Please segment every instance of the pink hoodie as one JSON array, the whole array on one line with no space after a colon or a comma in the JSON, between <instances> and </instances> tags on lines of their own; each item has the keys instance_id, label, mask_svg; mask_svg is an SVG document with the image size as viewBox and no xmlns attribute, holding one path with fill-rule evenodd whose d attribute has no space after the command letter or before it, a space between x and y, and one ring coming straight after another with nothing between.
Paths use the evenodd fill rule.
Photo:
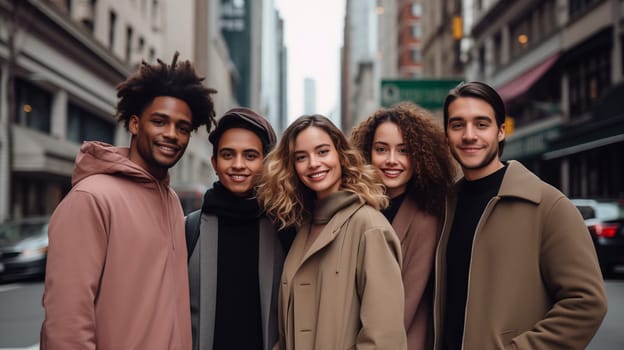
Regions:
<instances>
[{"instance_id":1,"label":"pink hoodie","mask_svg":"<svg viewBox=\"0 0 624 350\"><path fill-rule=\"evenodd\" d=\"M41 333L41 349L95 349L102 350L151 349L191 349L191 335L187 262L184 233L184 219L178 198L168 185L169 178L159 181L128 159L128 150L97 142L88 142L83 144L77 157L72 182L73 188L55 210L49 226L49 246L43 305L46 311Z\"/></svg>"}]
</instances>

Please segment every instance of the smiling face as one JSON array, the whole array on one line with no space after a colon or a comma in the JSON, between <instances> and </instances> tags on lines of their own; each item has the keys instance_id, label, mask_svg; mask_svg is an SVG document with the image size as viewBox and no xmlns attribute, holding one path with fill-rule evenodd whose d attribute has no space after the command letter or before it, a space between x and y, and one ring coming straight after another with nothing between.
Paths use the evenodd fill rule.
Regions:
<instances>
[{"instance_id":1,"label":"smiling face","mask_svg":"<svg viewBox=\"0 0 624 350\"><path fill-rule=\"evenodd\" d=\"M187 103L180 99L166 96L160 96L155 98L143 111L140 116L132 115L129 120L128 129L132 135L129 158L157 179L163 179L167 174L168 169L174 166L184 153L189 141L192 128L192 117L190 109Z\"/></svg>"},{"instance_id":2,"label":"smiling face","mask_svg":"<svg viewBox=\"0 0 624 350\"><path fill-rule=\"evenodd\" d=\"M499 142L504 139L504 123L498 126L496 122L494 111L490 105L482 99L470 97L458 97L448 107L447 139L451 152L456 160L460 163L465 177L469 180L476 180L488 175L503 167L498 155Z\"/></svg>"},{"instance_id":3,"label":"smiling face","mask_svg":"<svg viewBox=\"0 0 624 350\"><path fill-rule=\"evenodd\" d=\"M334 192L340 188L342 175L342 170L338 153L333 142L330 137L323 129L312 126L301 131L297 136L295 140L294 150L295 170L300 181L307 187L316 193L317 198L321 199Z\"/></svg>"},{"instance_id":4,"label":"smiling face","mask_svg":"<svg viewBox=\"0 0 624 350\"><path fill-rule=\"evenodd\" d=\"M399 196L406 191L407 185L413 174L413 170L406 143L403 138L403 135L397 124L388 121L380 124L376 129L372 140L371 159L371 163L379 172L383 182L386 187L388 196L392 198Z\"/></svg>"},{"instance_id":5,"label":"smiling face","mask_svg":"<svg viewBox=\"0 0 624 350\"><path fill-rule=\"evenodd\" d=\"M262 170L263 162L263 147L260 138L252 131L242 128L232 128L224 131L219 140L217 152L212 158L212 164L222 185L237 196L245 197L251 194L257 178Z\"/></svg>"}]
</instances>

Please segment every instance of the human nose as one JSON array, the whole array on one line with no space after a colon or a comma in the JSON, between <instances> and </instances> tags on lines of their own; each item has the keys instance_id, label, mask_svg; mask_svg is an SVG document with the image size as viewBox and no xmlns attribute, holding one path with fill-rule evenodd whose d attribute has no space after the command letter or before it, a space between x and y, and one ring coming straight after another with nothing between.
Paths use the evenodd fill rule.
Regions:
<instances>
[{"instance_id":1,"label":"human nose","mask_svg":"<svg viewBox=\"0 0 624 350\"><path fill-rule=\"evenodd\" d=\"M386 163L391 164L395 164L397 161L397 155L395 150L390 150L386 159Z\"/></svg>"},{"instance_id":2,"label":"human nose","mask_svg":"<svg viewBox=\"0 0 624 350\"><path fill-rule=\"evenodd\" d=\"M177 139L177 128L175 124L173 123L168 123L164 128L164 129L163 133L166 138L173 139Z\"/></svg>"},{"instance_id":3,"label":"human nose","mask_svg":"<svg viewBox=\"0 0 624 350\"><path fill-rule=\"evenodd\" d=\"M463 139L468 141L476 139L476 133L473 126L469 124L464 129L462 136Z\"/></svg>"},{"instance_id":4,"label":"human nose","mask_svg":"<svg viewBox=\"0 0 624 350\"><path fill-rule=\"evenodd\" d=\"M244 165L244 160L242 155L236 155L238 156L234 157L234 161L232 166L235 168L241 169L239 168L244 168L245 164Z\"/></svg>"},{"instance_id":5,"label":"human nose","mask_svg":"<svg viewBox=\"0 0 624 350\"><path fill-rule=\"evenodd\" d=\"M311 168L315 168L319 166L320 164L316 156L315 155L311 155L309 158L309 162L308 167Z\"/></svg>"}]
</instances>

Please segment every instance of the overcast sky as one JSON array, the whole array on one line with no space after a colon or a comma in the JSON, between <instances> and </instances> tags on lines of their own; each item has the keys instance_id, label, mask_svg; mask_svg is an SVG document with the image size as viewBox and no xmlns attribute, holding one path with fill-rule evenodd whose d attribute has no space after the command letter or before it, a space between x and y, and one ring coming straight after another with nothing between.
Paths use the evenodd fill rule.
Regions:
<instances>
[{"instance_id":1,"label":"overcast sky","mask_svg":"<svg viewBox=\"0 0 624 350\"><path fill-rule=\"evenodd\" d=\"M340 47L342 46L344 19L344 0L275 0L275 4L285 22L285 44L288 50L288 94L289 120L293 120L303 114L303 78L310 77L316 81L317 113L328 116L333 113L335 123L338 115L339 97Z\"/></svg>"}]
</instances>

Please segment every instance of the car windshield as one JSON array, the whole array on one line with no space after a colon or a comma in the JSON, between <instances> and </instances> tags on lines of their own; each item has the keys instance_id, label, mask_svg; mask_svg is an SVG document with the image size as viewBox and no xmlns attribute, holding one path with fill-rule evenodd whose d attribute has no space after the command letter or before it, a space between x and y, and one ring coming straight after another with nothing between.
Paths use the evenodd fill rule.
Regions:
<instances>
[{"instance_id":1,"label":"car windshield","mask_svg":"<svg viewBox=\"0 0 624 350\"><path fill-rule=\"evenodd\" d=\"M44 222L12 222L6 223L0 225L0 240L5 241L10 241L12 242L21 240L26 238L33 237L40 235L45 231L43 230L47 224Z\"/></svg>"}]
</instances>

